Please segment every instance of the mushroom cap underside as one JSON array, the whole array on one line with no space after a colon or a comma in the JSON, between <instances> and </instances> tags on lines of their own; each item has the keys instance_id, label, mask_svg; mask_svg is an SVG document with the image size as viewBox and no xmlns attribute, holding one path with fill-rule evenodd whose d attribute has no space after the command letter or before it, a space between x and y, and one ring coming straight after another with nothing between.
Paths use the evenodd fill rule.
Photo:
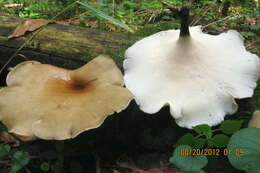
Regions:
<instances>
[{"instance_id":1,"label":"mushroom cap underside","mask_svg":"<svg viewBox=\"0 0 260 173\"><path fill-rule=\"evenodd\" d=\"M151 113L157 113L164 105L169 105L171 114L180 126L189 128L201 124L215 125L221 122L226 114L233 114L238 108L233 98L243 98L252 96L255 86L260 74L260 63L259 59L256 55L246 51L241 37L238 32L231 30L225 33L215 36L203 33L200 26L195 27L190 27L190 37L179 37L179 30L170 30L160 32L145 38L137 42L126 51L124 65L125 74L124 78L126 87L133 93L136 101L144 112Z\"/></svg>"}]
</instances>

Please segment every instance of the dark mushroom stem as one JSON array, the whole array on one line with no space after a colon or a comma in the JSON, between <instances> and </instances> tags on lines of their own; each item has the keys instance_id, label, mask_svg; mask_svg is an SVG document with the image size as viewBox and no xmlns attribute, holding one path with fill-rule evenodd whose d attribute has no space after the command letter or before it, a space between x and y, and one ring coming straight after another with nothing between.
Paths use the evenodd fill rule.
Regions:
<instances>
[{"instance_id":1,"label":"dark mushroom stem","mask_svg":"<svg viewBox=\"0 0 260 173\"><path fill-rule=\"evenodd\" d=\"M189 8L187 7L183 7L179 12L179 14L181 21L180 35L178 36L183 37L190 36L189 29Z\"/></svg>"}]
</instances>

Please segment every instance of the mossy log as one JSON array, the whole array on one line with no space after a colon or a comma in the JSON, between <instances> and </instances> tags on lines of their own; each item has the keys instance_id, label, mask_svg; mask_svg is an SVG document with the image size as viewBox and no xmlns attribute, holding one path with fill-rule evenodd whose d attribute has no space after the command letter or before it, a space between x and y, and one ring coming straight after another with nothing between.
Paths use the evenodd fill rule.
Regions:
<instances>
[{"instance_id":1,"label":"mossy log","mask_svg":"<svg viewBox=\"0 0 260 173\"><path fill-rule=\"evenodd\" d=\"M68 68L74 68L84 63L99 54L110 54L120 67L122 63L123 57L123 53L128 46L139 38L122 33L115 33L74 26L67 26L59 24L50 24L45 27L26 45L21 54L31 59L38 60L44 63L48 63ZM33 33L27 33L25 36L13 39L6 38L13 32L15 28L23 19L5 14L0 14L0 49L1 61L0 59L1 66Z\"/></svg>"}]
</instances>

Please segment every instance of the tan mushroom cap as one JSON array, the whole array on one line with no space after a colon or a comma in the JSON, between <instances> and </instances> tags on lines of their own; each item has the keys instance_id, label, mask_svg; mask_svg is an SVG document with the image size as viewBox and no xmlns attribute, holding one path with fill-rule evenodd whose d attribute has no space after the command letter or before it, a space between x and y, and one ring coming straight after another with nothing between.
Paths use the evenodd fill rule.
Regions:
<instances>
[{"instance_id":1,"label":"tan mushroom cap","mask_svg":"<svg viewBox=\"0 0 260 173\"><path fill-rule=\"evenodd\" d=\"M248 127L251 127L260 128L260 110L256 110L253 114L253 115L250 121L249 122Z\"/></svg>"},{"instance_id":2,"label":"tan mushroom cap","mask_svg":"<svg viewBox=\"0 0 260 173\"><path fill-rule=\"evenodd\" d=\"M41 64L35 61L27 61L18 65L8 74L7 81L7 87L0 90L0 120L8 127L9 131L18 135L42 138L43 139L52 139L61 140L75 137L82 132L91 129L95 128L101 125L107 116L125 109L132 99L132 95L127 89L123 87L123 77L121 72L117 67L113 60L106 56L100 55L87 64L80 68L75 70L68 70L50 65L46 64Z\"/></svg>"}]
</instances>

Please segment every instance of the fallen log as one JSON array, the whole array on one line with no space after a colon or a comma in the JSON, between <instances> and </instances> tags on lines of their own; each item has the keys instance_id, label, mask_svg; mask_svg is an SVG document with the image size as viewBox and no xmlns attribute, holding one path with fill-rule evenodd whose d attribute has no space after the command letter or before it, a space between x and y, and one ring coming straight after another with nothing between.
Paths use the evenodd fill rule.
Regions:
<instances>
[{"instance_id":1,"label":"fallen log","mask_svg":"<svg viewBox=\"0 0 260 173\"><path fill-rule=\"evenodd\" d=\"M50 24L43 28L24 48L20 53L29 59L34 60L38 60L44 63L48 63L68 68L74 68L88 61L99 54L110 54L120 67L122 65L124 50L139 38L122 33L108 32L92 29L75 26L68 26L57 24ZM15 28L23 19L5 14L0 14L0 53L1 57L0 64L3 65L12 55L33 33L28 33L23 37L11 39L6 38L14 31Z\"/></svg>"}]
</instances>

